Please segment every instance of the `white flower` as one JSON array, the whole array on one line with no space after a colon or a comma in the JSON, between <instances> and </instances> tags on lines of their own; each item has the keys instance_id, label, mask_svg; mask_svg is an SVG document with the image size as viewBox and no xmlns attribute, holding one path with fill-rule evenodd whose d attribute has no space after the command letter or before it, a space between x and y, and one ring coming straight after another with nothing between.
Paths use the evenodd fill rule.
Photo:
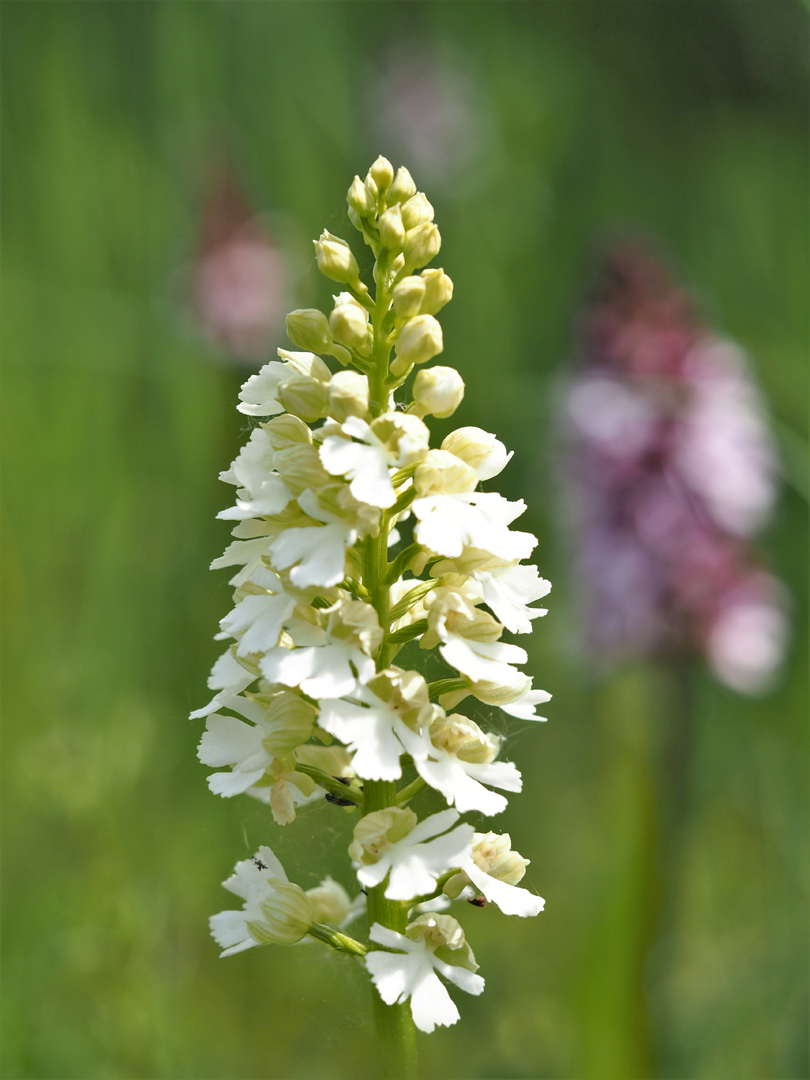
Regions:
<instances>
[{"instance_id":1,"label":"white flower","mask_svg":"<svg viewBox=\"0 0 810 1080\"><path fill-rule=\"evenodd\" d=\"M437 1026L450 1026L459 1020L458 1010L438 977L437 972L466 992L477 995L483 992L485 980L467 967L447 963L436 955L436 950L442 947L442 939L431 939L427 935L414 940L374 923L368 935L373 942L402 952L393 953L374 950L366 956L365 964L380 995L386 1004L403 1003L410 998L414 1022L420 1030L429 1033ZM428 920L435 924L441 919L455 924L463 938L463 934L453 918L440 915L422 915L415 921ZM445 943L444 952L448 952L454 945Z\"/></svg>"},{"instance_id":2,"label":"white flower","mask_svg":"<svg viewBox=\"0 0 810 1080\"><path fill-rule=\"evenodd\" d=\"M424 737L423 748L426 752L414 757L414 763L419 774L428 785L441 792L450 805L455 805L460 813L477 810L489 817L506 809L507 801L505 797L487 789L484 784L515 792L522 791L522 775L512 763L494 761L499 745L497 738L484 734L474 722L465 717L455 714L433 724L430 731L431 739Z\"/></svg>"},{"instance_id":3,"label":"white flower","mask_svg":"<svg viewBox=\"0 0 810 1080\"><path fill-rule=\"evenodd\" d=\"M358 678L363 683L374 675L375 663L358 648L336 641L328 641L326 645L287 649L281 647L270 650L261 661L261 671L269 681L291 687L299 687L308 696L315 699L329 699L351 694L356 690ZM329 702L323 701L322 707Z\"/></svg>"},{"instance_id":4,"label":"white flower","mask_svg":"<svg viewBox=\"0 0 810 1080\"><path fill-rule=\"evenodd\" d=\"M338 436L330 436L325 439L320 449L320 457L324 466L331 475L349 477L351 494L359 501L381 508L388 508L395 502L396 496L389 475L388 457L385 447L366 422L359 417L350 417L342 424L342 432L362 440L356 443Z\"/></svg>"},{"instance_id":5,"label":"white flower","mask_svg":"<svg viewBox=\"0 0 810 1080\"><path fill-rule=\"evenodd\" d=\"M392 811L379 811L363 817L354 830L355 842L350 849L349 854L359 861L357 876L363 886L370 888L380 884L390 872L390 877L384 895L392 900L408 900L435 890L438 875L451 868L465 866L470 857L470 847L474 831L471 825L463 824L447 832L459 819L459 812L449 809L432 815L417 824L416 815L411 811L397 811L409 816L410 831L392 843L385 836L387 820Z\"/></svg>"},{"instance_id":6,"label":"white flower","mask_svg":"<svg viewBox=\"0 0 810 1080\"><path fill-rule=\"evenodd\" d=\"M239 491L236 506L219 512L217 518L229 520L243 520L249 517L278 514L284 509L293 496L276 472L272 472L274 452L267 432L257 427L251 434L250 438L228 470L220 474L220 480L239 486Z\"/></svg>"},{"instance_id":7,"label":"white flower","mask_svg":"<svg viewBox=\"0 0 810 1080\"><path fill-rule=\"evenodd\" d=\"M539 704L543 704L551 700L551 695L543 690L532 690L532 684L533 680L529 677L527 685L520 695L507 702L497 702L498 706L509 715L519 719L545 721L545 717L537 716L535 707Z\"/></svg>"},{"instance_id":8,"label":"white flower","mask_svg":"<svg viewBox=\"0 0 810 1080\"><path fill-rule=\"evenodd\" d=\"M465 493L437 495L415 500L411 507L418 520L414 533L416 541L430 551L452 558L460 556L465 547L479 548L507 561L519 560L529 556L538 542L530 533L510 532L508 525L525 511L526 507L522 500L510 502L496 493L469 492Z\"/></svg>"},{"instance_id":9,"label":"white flower","mask_svg":"<svg viewBox=\"0 0 810 1080\"><path fill-rule=\"evenodd\" d=\"M441 449L452 453L463 460L477 472L479 481L484 481L492 478L500 473L511 459L513 452L507 453L505 445L493 435L477 427L464 427L453 432L444 439Z\"/></svg>"},{"instance_id":10,"label":"white flower","mask_svg":"<svg viewBox=\"0 0 810 1080\"><path fill-rule=\"evenodd\" d=\"M221 629L227 635L239 638L236 655L243 656L264 652L277 646L282 630L294 611L296 600L285 593L279 579L265 570L266 575L276 579L278 593L247 594L220 622Z\"/></svg>"},{"instance_id":11,"label":"white flower","mask_svg":"<svg viewBox=\"0 0 810 1080\"><path fill-rule=\"evenodd\" d=\"M260 536L247 540L234 540L226 549L223 555L213 560L210 565L210 570L235 566L243 567L228 583L238 587L248 580L257 568L263 564L263 557L269 554L269 549L274 537Z\"/></svg>"},{"instance_id":12,"label":"white flower","mask_svg":"<svg viewBox=\"0 0 810 1080\"><path fill-rule=\"evenodd\" d=\"M324 510L313 492L307 488L298 498L299 505L312 518L324 522L322 526L288 528L277 537L270 547L271 560L275 569L288 570L291 582L299 588L315 585L332 586L342 581L345 575L345 549L356 542L357 530L349 526L336 515Z\"/></svg>"},{"instance_id":13,"label":"white flower","mask_svg":"<svg viewBox=\"0 0 810 1080\"><path fill-rule=\"evenodd\" d=\"M216 661L207 682L208 688L219 691L208 704L202 708L194 711L190 715L190 719L198 719L208 716L219 708L227 705L228 700L239 694L256 679L257 675L250 673L236 660L231 649L227 649Z\"/></svg>"},{"instance_id":14,"label":"white flower","mask_svg":"<svg viewBox=\"0 0 810 1080\"><path fill-rule=\"evenodd\" d=\"M208 920L212 935L223 950L221 957L232 955L258 945L260 941L251 934L248 923L258 924L264 919L260 904L275 893L271 881L287 882L287 876L279 861L269 847L261 846L254 857L237 863L231 876L222 883L224 887L245 901L242 911L227 910L214 915Z\"/></svg>"},{"instance_id":15,"label":"white flower","mask_svg":"<svg viewBox=\"0 0 810 1080\"><path fill-rule=\"evenodd\" d=\"M287 362L271 361L264 365L259 372L248 379L243 386L239 395L240 403L237 407L240 412L254 416L267 416L283 412L283 407L278 400L277 393L279 385L286 379L296 375L307 375L328 383L332 373L320 358L309 352L289 352L279 348L278 353Z\"/></svg>"},{"instance_id":16,"label":"white flower","mask_svg":"<svg viewBox=\"0 0 810 1080\"><path fill-rule=\"evenodd\" d=\"M528 862L512 850L509 834L500 835L490 832L485 834L476 833L473 839L472 853L462 866L463 873L447 881L443 889L449 897L460 896L468 882L472 882L485 898L498 906L503 913L523 917L533 917L543 910L545 900L516 885L523 878Z\"/></svg>"},{"instance_id":17,"label":"white flower","mask_svg":"<svg viewBox=\"0 0 810 1080\"><path fill-rule=\"evenodd\" d=\"M550 582L540 577L536 566L512 563L505 566L488 569L480 569L472 571L472 577L482 584L484 600L507 629L513 633L531 633L531 620L547 614L547 609L528 608L528 604L547 595L551 588Z\"/></svg>"}]
</instances>

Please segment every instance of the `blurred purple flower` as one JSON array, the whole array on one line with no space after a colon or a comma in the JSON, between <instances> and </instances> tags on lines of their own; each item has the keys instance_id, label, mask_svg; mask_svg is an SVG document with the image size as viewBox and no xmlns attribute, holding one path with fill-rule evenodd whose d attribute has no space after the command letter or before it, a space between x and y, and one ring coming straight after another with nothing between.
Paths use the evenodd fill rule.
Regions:
<instances>
[{"instance_id":1,"label":"blurred purple flower","mask_svg":"<svg viewBox=\"0 0 810 1080\"><path fill-rule=\"evenodd\" d=\"M194 308L205 335L238 362L255 363L267 355L283 323L287 304L288 272L284 255L274 243L265 225L250 207L242 187L232 170L228 170L212 187L203 212L201 249L192 271Z\"/></svg>"},{"instance_id":2,"label":"blurred purple flower","mask_svg":"<svg viewBox=\"0 0 810 1080\"><path fill-rule=\"evenodd\" d=\"M767 520L775 503L777 461L760 396L740 349L715 337L701 325L685 292L673 287L664 268L638 244L615 247L603 264L600 283L581 320L582 359L566 390L565 406L574 517L589 646L606 660L694 651L703 653L720 679L739 692L754 693L768 686L782 658L787 636L784 589L763 567L750 539Z\"/></svg>"}]
</instances>

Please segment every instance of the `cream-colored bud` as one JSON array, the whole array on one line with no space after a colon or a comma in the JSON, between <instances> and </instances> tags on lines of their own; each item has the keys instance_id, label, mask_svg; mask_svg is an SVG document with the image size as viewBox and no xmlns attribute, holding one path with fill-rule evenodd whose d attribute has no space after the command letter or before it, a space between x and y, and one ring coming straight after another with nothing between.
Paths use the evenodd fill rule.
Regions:
<instances>
[{"instance_id":1,"label":"cream-colored bud","mask_svg":"<svg viewBox=\"0 0 810 1080\"><path fill-rule=\"evenodd\" d=\"M356 175L347 193L347 200L349 207L355 211L360 218L370 217L374 214L376 207L375 199L360 177Z\"/></svg>"},{"instance_id":2,"label":"cream-colored bud","mask_svg":"<svg viewBox=\"0 0 810 1080\"><path fill-rule=\"evenodd\" d=\"M514 702L524 694L531 686L531 677L518 672L515 678L507 684L500 684L483 680L471 684L468 692L484 703L496 706L502 706Z\"/></svg>"},{"instance_id":3,"label":"cream-colored bud","mask_svg":"<svg viewBox=\"0 0 810 1080\"><path fill-rule=\"evenodd\" d=\"M394 178L394 172L392 164L384 156L380 155L374 162L369 170L369 175L376 185L379 192L385 192L391 185Z\"/></svg>"},{"instance_id":4,"label":"cream-colored bud","mask_svg":"<svg viewBox=\"0 0 810 1080\"><path fill-rule=\"evenodd\" d=\"M336 925L340 924L347 915L351 905L350 899L345 889L328 875L317 887L307 890L306 894L313 907L313 922L328 922Z\"/></svg>"},{"instance_id":5,"label":"cream-colored bud","mask_svg":"<svg viewBox=\"0 0 810 1080\"><path fill-rule=\"evenodd\" d=\"M420 315L408 321L403 327L396 344L396 356L391 366L392 373L396 376L403 374L413 365L425 363L443 351L443 337L441 325L432 315Z\"/></svg>"},{"instance_id":6,"label":"cream-colored bud","mask_svg":"<svg viewBox=\"0 0 810 1080\"><path fill-rule=\"evenodd\" d=\"M419 498L426 497L430 495L468 493L474 491L479 482L477 473L463 461L444 450L430 450L417 467L414 477L414 484Z\"/></svg>"},{"instance_id":7,"label":"cream-colored bud","mask_svg":"<svg viewBox=\"0 0 810 1080\"><path fill-rule=\"evenodd\" d=\"M321 381L310 376L295 375L279 384L277 398L286 411L309 423L326 415L328 410L328 389Z\"/></svg>"},{"instance_id":8,"label":"cream-colored bud","mask_svg":"<svg viewBox=\"0 0 810 1080\"><path fill-rule=\"evenodd\" d=\"M441 268L422 270L421 279L425 285L425 293L422 305L421 312L435 315L453 298L453 283L450 278Z\"/></svg>"},{"instance_id":9,"label":"cream-colored bud","mask_svg":"<svg viewBox=\"0 0 810 1080\"><path fill-rule=\"evenodd\" d=\"M380 626L378 614L372 605L362 601L342 600L329 611L328 632L331 638L342 642L349 646L358 647L370 657L380 648L384 632Z\"/></svg>"},{"instance_id":10,"label":"cream-colored bud","mask_svg":"<svg viewBox=\"0 0 810 1080\"><path fill-rule=\"evenodd\" d=\"M329 402L331 415L342 424L350 416L366 417L369 409L369 387L367 377L355 371L347 370L333 376L329 386Z\"/></svg>"},{"instance_id":11,"label":"cream-colored bud","mask_svg":"<svg viewBox=\"0 0 810 1080\"><path fill-rule=\"evenodd\" d=\"M451 416L463 399L465 387L463 380L456 370L448 367L435 366L417 373L413 388L414 404L412 412L419 416L432 415L440 419Z\"/></svg>"},{"instance_id":12,"label":"cream-colored bud","mask_svg":"<svg viewBox=\"0 0 810 1080\"><path fill-rule=\"evenodd\" d=\"M404 252L405 264L412 268L420 268L432 260L439 253L441 246L441 237L438 229L432 222L425 222L406 232Z\"/></svg>"},{"instance_id":13,"label":"cream-colored bud","mask_svg":"<svg viewBox=\"0 0 810 1080\"><path fill-rule=\"evenodd\" d=\"M363 355L367 355L371 350L371 334L367 310L348 293L341 293L335 299L335 307L330 316L330 326L336 340L347 346L352 347Z\"/></svg>"},{"instance_id":14,"label":"cream-colored bud","mask_svg":"<svg viewBox=\"0 0 810 1080\"><path fill-rule=\"evenodd\" d=\"M430 731L432 743L438 748L443 749L465 761L478 764L487 764L493 761L499 751L500 741L496 735L484 733L480 727L472 720L459 714L453 714L446 717L440 717L433 722Z\"/></svg>"},{"instance_id":15,"label":"cream-colored bud","mask_svg":"<svg viewBox=\"0 0 810 1080\"><path fill-rule=\"evenodd\" d=\"M461 967L473 972L477 971L479 966L469 945L466 940L464 932L459 923L452 916L429 913L418 917L410 923L406 930L407 937L415 941L421 940L438 958L448 964Z\"/></svg>"},{"instance_id":16,"label":"cream-colored bud","mask_svg":"<svg viewBox=\"0 0 810 1080\"><path fill-rule=\"evenodd\" d=\"M286 326L289 339L296 347L318 353L329 353L333 340L329 325L325 315L319 309L297 309L286 315Z\"/></svg>"},{"instance_id":17,"label":"cream-colored bud","mask_svg":"<svg viewBox=\"0 0 810 1080\"><path fill-rule=\"evenodd\" d=\"M334 483L333 478L327 473L322 464L316 446L302 442L290 445L276 452L274 459L274 464L288 489L296 497L308 488L315 491Z\"/></svg>"},{"instance_id":18,"label":"cream-colored bud","mask_svg":"<svg viewBox=\"0 0 810 1080\"><path fill-rule=\"evenodd\" d=\"M420 313L426 290L425 283L421 277L415 276L407 276L396 284L393 291L394 310L400 318L412 318Z\"/></svg>"},{"instance_id":19,"label":"cream-colored bud","mask_svg":"<svg viewBox=\"0 0 810 1080\"><path fill-rule=\"evenodd\" d=\"M327 383L331 377L331 372L325 362L311 352L292 352L279 348L277 353L289 366L293 374L307 375Z\"/></svg>"},{"instance_id":20,"label":"cream-colored bud","mask_svg":"<svg viewBox=\"0 0 810 1080\"><path fill-rule=\"evenodd\" d=\"M333 280L343 283L353 283L358 281L359 275L359 267L349 246L345 241L324 230L319 240L314 242L318 266L320 271L326 276Z\"/></svg>"},{"instance_id":21,"label":"cream-colored bud","mask_svg":"<svg viewBox=\"0 0 810 1080\"><path fill-rule=\"evenodd\" d=\"M443 440L441 448L449 451L469 464L477 473L480 480L487 480L499 474L513 455L507 452L504 444L492 434L476 427L464 427L453 432Z\"/></svg>"},{"instance_id":22,"label":"cream-colored bud","mask_svg":"<svg viewBox=\"0 0 810 1080\"><path fill-rule=\"evenodd\" d=\"M354 838L349 848L350 858L367 865L377 862L382 854L394 844L409 834L419 821L416 815L410 808L392 808L373 812L366 815L356 823L353 833Z\"/></svg>"},{"instance_id":23,"label":"cream-colored bud","mask_svg":"<svg viewBox=\"0 0 810 1080\"><path fill-rule=\"evenodd\" d=\"M252 936L261 943L293 944L301 940L307 933L313 922L314 910L312 903L301 888L293 883L270 879L274 892L260 904L263 920L248 923L248 928Z\"/></svg>"},{"instance_id":24,"label":"cream-colored bud","mask_svg":"<svg viewBox=\"0 0 810 1080\"><path fill-rule=\"evenodd\" d=\"M262 740L263 747L276 758L289 757L297 747L308 741L312 734L315 721L315 708L292 691L284 690L272 699L266 714L266 719L273 728Z\"/></svg>"},{"instance_id":25,"label":"cream-colored bud","mask_svg":"<svg viewBox=\"0 0 810 1080\"><path fill-rule=\"evenodd\" d=\"M387 201L390 206L396 203L403 203L412 197L417 191L416 185L408 169L402 165L397 171L393 182L387 194Z\"/></svg>"},{"instance_id":26,"label":"cream-colored bud","mask_svg":"<svg viewBox=\"0 0 810 1080\"><path fill-rule=\"evenodd\" d=\"M434 221L434 209L423 192L418 192L402 206L402 219L406 230L410 230L421 224Z\"/></svg>"},{"instance_id":27,"label":"cream-colored bud","mask_svg":"<svg viewBox=\"0 0 810 1080\"><path fill-rule=\"evenodd\" d=\"M395 203L381 215L379 220L380 238L383 245L391 251L398 253L402 251L405 239L405 228L403 222L401 207L399 203Z\"/></svg>"},{"instance_id":28,"label":"cream-colored bud","mask_svg":"<svg viewBox=\"0 0 810 1080\"><path fill-rule=\"evenodd\" d=\"M499 834L489 832L484 834L474 833L472 847L472 857L477 866L491 877L511 885L516 885L525 876L526 868L530 862L511 849L511 840L509 834Z\"/></svg>"},{"instance_id":29,"label":"cream-colored bud","mask_svg":"<svg viewBox=\"0 0 810 1080\"><path fill-rule=\"evenodd\" d=\"M311 444L312 438L311 429L299 418L288 413L285 413L261 425L267 433L272 448L277 451L294 444L300 443Z\"/></svg>"}]
</instances>

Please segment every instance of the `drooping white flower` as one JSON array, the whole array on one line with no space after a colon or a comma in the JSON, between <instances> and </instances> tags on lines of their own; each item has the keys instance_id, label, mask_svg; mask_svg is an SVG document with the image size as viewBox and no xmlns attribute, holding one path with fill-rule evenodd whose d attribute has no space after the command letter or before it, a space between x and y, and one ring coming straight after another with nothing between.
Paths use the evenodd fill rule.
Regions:
<instances>
[{"instance_id":1,"label":"drooping white flower","mask_svg":"<svg viewBox=\"0 0 810 1080\"><path fill-rule=\"evenodd\" d=\"M331 376L330 370L319 357L307 352L289 352L279 348L278 353L287 362L271 361L264 365L259 372L248 379L243 386L239 395L240 403L237 407L240 412L253 416L270 416L284 411L277 395L279 386L284 380L296 375L307 375L328 383Z\"/></svg>"},{"instance_id":2,"label":"drooping white flower","mask_svg":"<svg viewBox=\"0 0 810 1080\"><path fill-rule=\"evenodd\" d=\"M235 658L232 651L228 649L215 662L207 682L209 688L217 691L213 699L203 708L194 711L189 715L192 720L206 717L221 707L225 706L228 700L239 694L251 684L257 677L242 666Z\"/></svg>"},{"instance_id":3,"label":"drooping white flower","mask_svg":"<svg viewBox=\"0 0 810 1080\"><path fill-rule=\"evenodd\" d=\"M464 824L448 832L459 820L459 813L451 809L434 814L419 822L413 811L399 807L366 814L354 828L354 841L348 853L358 863L357 876L363 886L370 888L380 884L390 872L390 877L384 893L388 899L407 900L435 891L438 876L449 868L465 866L470 857L473 826Z\"/></svg>"},{"instance_id":4,"label":"drooping white flower","mask_svg":"<svg viewBox=\"0 0 810 1080\"><path fill-rule=\"evenodd\" d=\"M550 582L540 577L537 567L531 564L523 565L512 563L502 567L474 570L472 576L482 584L484 600L507 629L513 633L531 633L531 621L548 613L546 608L529 608L529 604L547 595L551 588Z\"/></svg>"},{"instance_id":5,"label":"drooping white flower","mask_svg":"<svg viewBox=\"0 0 810 1080\"><path fill-rule=\"evenodd\" d=\"M268 433L261 428L255 428L249 440L228 470L220 474L220 479L226 482L236 484L239 488L236 506L220 512L216 517L227 520L243 520L249 517L278 514L283 510L292 498L292 494L272 467L274 452Z\"/></svg>"},{"instance_id":6,"label":"drooping white flower","mask_svg":"<svg viewBox=\"0 0 810 1080\"><path fill-rule=\"evenodd\" d=\"M533 679L529 677L527 686L519 695L510 701L497 703L501 709L509 715L519 719L545 721L547 718L536 715L536 705L545 703L551 700L552 695L543 690L532 690ZM479 699L484 700L478 693Z\"/></svg>"},{"instance_id":7,"label":"drooping white flower","mask_svg":"<svg viewBox=\"0 0 810 1080\"><path fill-rule=\"evenodd\" d=\"M389 949L402 950L396 953L373 950L365 958L366 966L381 997L386 1004L403 1003L410 998L412 1015L416 1026L422 1031L429 1033L437 1026L450 1026L459 1020L459 1012L439 978L438 974L470 994L479 995L484 989L484 979L476 974L477 965L465 941L463 932L454 918L445 915L425 914L411 923L405 936L374 922L368 935L372 941ZM445 958L458 959L459 963L448 963Z\"/></svg>"},{"instance_id":8,"label":"drooping white flower","mask_svg":"<svg viewBox=\"0 0 810 1080\"><path fill-rule=\"evenodd\" d=\"M209 923L212 935L217 943L223 950L221 957L233 955L262 943L250 933L249 924L258 924L264 919L260 904L274 894L272 881L287 882L287 876L280 862L269 847L261 845L253 858L237 862L234 873L223 882L223 886L245 902L242 911L229 910L210 916Z\"/></svg>"},{"instance_id":9,"label":"drooping white flower","mask_svg":"<svg viewBox=\"0 0 810 1080\"><path fill-rule=\"evenodd\" d=\"M524 501L511 502L496 493L470 492L465 493L435 495L413 500L412 509L418 520L414 535L417 542L430 551L451 558L459 557L466 546L479 548L508 561L519 560L529 557L538 540L529 533L509 531L508 525L526 510Z\"/></svg>"},{"instance_id":10,"label":"drooping white flower","mask_svg":"<svg viewBox=\"0 0 810 1080\"><path fill-rule=\"evenodd\" d=\"M449 451L464 461L476 471L480 482L493 478L501 472L512 458L514 452L507 452L505 446L495 435L477 427L465 427L456 430L446 437L442 444L442 450Z\"/></svg>"},{"instance_id":11,"label":"drooping white flower","mask_svg":"<svg viewBox=\"0 0 810 1080\"><path fill-rule=\"evenodd\" d=\"M247 595L237 603L233 610L219 622L224 634L238 638L237 656L246 656L263 652L276 646L285 625L292 615L296 605L296 599L285 593L280 578L260 566L253 579L260 573L262 581L266 580L273 591Z\"/></svg>"},{"instance_id":12,"label":"drooping white flower","mask_svg":"<svg viewBox=\"0 0 810 1080\"><path fill-rule=\"evenodd\" d=\"M354 544L357 538L357 529L349 526L340 517L323 509L314 493L308 489L298 497L299 506L312 518L325 523L321 526L287 528L278 536L270 547L270 556L274 567L279 570L289 570L290 581L300 589L315 585L332 586L338 584L345 575L345 548Z\"/></svg>"},{"instance_id":13,"label":"drooping white flower","mask_svg":"<svg viewBox=\"0 0 810 1080\"><path fill-rule=\"evenodd\" d=\"M357 500L379 508L388 508L396 501L396 495L390 479L389 469L403 467L415 461L428 450L428 433L426 427L418 417L398 414L386 414L369 423L357 416L351 416L341 425L341 430L349 439L336 435L330 435L324 440L320 450L321 461L331 475L348 477L352 494Z\"/></svg>"},{"instance_id":14,"label":"drooping white flower","mask_svg":"<svg viewBox=\"0 0 810 1080\"><path fill-rule=\"evenodd\" d=\"M352 694L359 678L361 682L373 676L375 668L374 662L359 649L348 646L340 642L329 641L326 645L289 649L281 647L270 650L261 660L261 671L269 681L292 687L298 687L311 698L330 698Z\"/></svg>"},{"instance_id":15,"label":"drooping white flower","mask_svg":"<svg viewBox=\"0 0 810 1080\"><path fill-rule=\"evenodd\" d=\"M544 899L516 886L522 878L529 862L511 849L510 835L490 832L485 834L476 833L473 839L471 856L464 862L461 873L445 882L444 891L449 897L459 897L471 881L485 898L498 906L503 913L523 917L534 917L544 909Z\"/></svg>"},{"instance_id":16,"label":"drooping white flower","mask_svg":"<svg viewBox=\"0 0 810 1080\"><path fill-rule=\"evenodd\" d=\"M414 754L414 763L419 774L428 785L441 792L450 805L455 805L460 813L477 810L489 817L506 809L507 801L505 797L489 790L485 784L509 791L518 792L522 790L522 776L513 763L493 761L499 750L499 741L495 736L487 735L469 718L455 714L438 720L431 726L430 739L423 739L426 752L418 757Z\"/></svg>"}]
</instances>

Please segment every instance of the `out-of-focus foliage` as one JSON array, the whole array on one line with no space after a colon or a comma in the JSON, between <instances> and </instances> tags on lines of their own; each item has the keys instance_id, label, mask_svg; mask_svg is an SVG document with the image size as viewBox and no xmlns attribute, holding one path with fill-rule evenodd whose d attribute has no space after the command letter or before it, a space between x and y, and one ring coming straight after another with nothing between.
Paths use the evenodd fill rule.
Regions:
<instances>
[{"instance_id":1,"label":"out-of-focus foliage","mask_svg":"<svg viewBox=\"0 0 810 1080\"><path fill-rule=\"evenodd\" d=\"M543 538L537 560L556 586L532 648L537 683L554 692L547 729L509 742L509 755L536 780L497 823L532 862L526 882L548 898L544 915L516 926L470 909L468 935L489 985L456 1027L423 1041L424 1077L806 1077L807 812L806 503L799 495L807 393L808 150L807 9L793 2L465 4L232 3L4 4L3 306L4 396L4 1074L10 1077L336 1077L369 1075L372 1032L363 976L319 947L262 949L219 962L205 922L226 900L219 885L236 860L268 841L291 869L301 836L312 849L312 883L341 864L331 849L348 836L352 819L321 803L282 833L258 803L213 800L193 755L200 727L184 717L206 699L205 678L217 647L205 637L228 606L229 588L205 571L226 538L214 515L227 499L215 480L240 441L232 407L240 378L190 332L177 277L197 252L208 165L226 138L256 204L295 224L301 304L325 301L307 243L324 226L348 236L342 200L350 178L380 151L418 171L420 153L443 228L442 264L455 281L455 298L443 317L448 360L463 371L468 395L454 420L501 432L522 462L503 477L531 505L524 524ZM570 654L565 541L556 528L549 448L555 373L570 348L570 327L595 235L613 225L635 223L659 236L719 327L752 355L793 477L765 541L773 568L793 592L795 638L780 686L761 701L737 698L697 669L687 678L694 728L686 821L677 852L663 859L658 794L664 728L676 697L672 672L639 665L600 683ZM420 109L434 126L420 134Z\"/></svg>"}]
</instances>

